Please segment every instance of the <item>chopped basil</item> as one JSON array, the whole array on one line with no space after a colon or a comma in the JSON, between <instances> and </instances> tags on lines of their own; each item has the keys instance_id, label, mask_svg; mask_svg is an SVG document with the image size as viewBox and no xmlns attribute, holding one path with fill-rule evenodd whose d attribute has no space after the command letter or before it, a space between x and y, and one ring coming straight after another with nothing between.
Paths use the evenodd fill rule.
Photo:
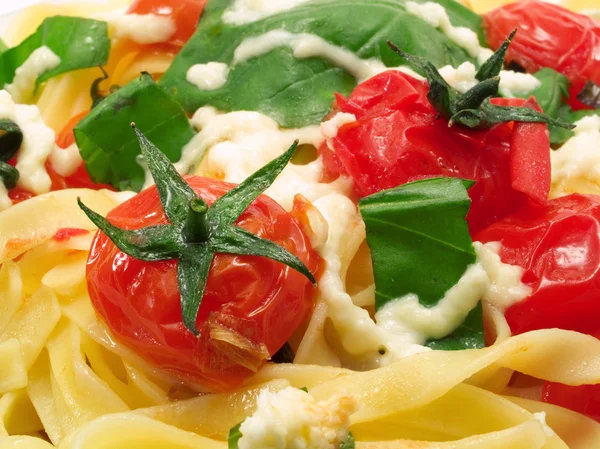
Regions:
<instances>
[{"instance_id":1,"label":"chopped basil","mask_svg":"<svg viewBox=\"0 0 600 449\"><path fill-rule=\"evenodd\" d=\"M138 128L150 138L173 163L180 159L182 149L195 133L185 113L179 104L155 83L149 73L142 76L114 92L101 102L75 127L74 134L87 170L94 182L110 184L120 190L141 190L145 179L145 172L136 159L140 152L138 141L134 133L128 132L130 123L135 122Z\"/></svg>"},{"instance_id":2,"label":"chopped basil","mask_svg":"<svg viewBox=\"0 0 600 449\"><path fill-rule=\"evenodd\" d=\"M335 92L349 95L358 82L353 76L329 61L319 57L301 59L294 57L292 49L285 47L277 47L266 53L233 66L234 51L246 38L258 36L270 31L281 29L293 34L306 33L318 36L332 44L349 50L362 59L377 58L390 67L404 64L404 60L385 46L386 40L391 39L405 51L425 57L439 67L449 64L456 66L465 61L474 61L465 50L450 40L440 31L421 19L407 12L404 0L345 0L314 0L287 11L248 24L236 25L225 23L221 18L225 10L232 5L233 0L212 0L207 6L195 34L185 46L160 82L190 113L205 105L211 105L222 111L243 110L259 111L271 117L285 127L300 127L320 122L330 112ZM186 80L188 70L195 64L204 64L211 62L220 62L230 65L228 79L224 87L214 90L201 90ZM446 8L453 24L468 27L478 32L483 39L480 16L451 0L437 0Z\"/></svg>"},{"instance_id":3,"label":"chopped basil","mask_svg":"<svg viewBox=\"0 0 600 449\"><path fill-rule=\"evenodd\" d=\"M354 438L351 432L348 432L348 434L345 440L340 443L339 449L355 449L355 447L356 447Z\"/></svg>"},{"instance_id":4,"label":"chopped basil","mask_svg":"<svg viewBox=\"0 0 600 449\"><path fill-rule=\"evenodd\" d=\"M476 256L465 218L471 205L467 190L473 183L454 178L436 178L416 182L380 192L360 200L359 208L366 226L367 240L372 256L376 290L376 310L380 309L388 302L412 293L417 295L421 304L428 307L435 306L448 290L456 284L465 272L468 266L476 262ZM453 334L452 344L441 341L437 346L442 349L450 349L454 347L483 347L482 320L480 312L473 312L468 322Z\"/></svg>"},{"instance_id":5,"label":"chopped basil","mask_svg":"<svg viewBox=\"0 0 600 449\"><path fill-rule=\"evenodd\" d=\"M0 88L12 81L18 68L24 63L34 51L43 46L46 46L61 59L58 66L40 75L36 81L40 83L60 74L74 70L102 65L106 63L110 52L110 44L106 22L99 21L85 18L57 16L46 18L34 33L17 46L9 49L0 54Z\"/></svg>"},{"instance_id":6,"label":"chopped basil","mask_svg":"<svg viewBox=\"0 0 600 449\"><path fill-rule=\"evenodd\" d=\"M10 120L4 119L0 121L0 178L8 190L16 186L19 176L18 170L7 163L17 152L21 146L23 138L22 132L18 125Z\"/></svg>"},{"instance_id":7,"label":"chopped basil","mask_svg":"<svg viewBox=\"0 0 600 449\"><path fill-rule=\"evenodd\" d=\"M564 104L559 108L558 117L564 121L573 124L585 117L596 115L600 116L600 109L592 110L585 110L573 111L571 107L565 104ZM569 139L574 136L574 132L569 129L567 129L550 126L549 128L550 132L550 141L553 148L559 147Z\"/></svg>"},{"instance_id":8,"label":"chopped basil","mask_svg":"<svg viewBox=\"0 0 600 449\"><path fill-rule=\"evenodd\" d=\"M0 39L0 54L1 54L8 49L8 47L2 39Z\"/></svg>"}]
</instances>

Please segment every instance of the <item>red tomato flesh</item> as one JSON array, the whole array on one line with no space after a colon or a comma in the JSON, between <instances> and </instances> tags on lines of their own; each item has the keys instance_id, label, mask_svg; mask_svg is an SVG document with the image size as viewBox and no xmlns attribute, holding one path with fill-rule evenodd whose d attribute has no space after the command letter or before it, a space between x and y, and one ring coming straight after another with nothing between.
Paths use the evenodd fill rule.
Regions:
<instances>
[{"instance_id":1,"label":"red tomato flesh","mask_svg":"<svg viewBox=\"0 0 600 449\"><path fill-rule=\"evenodd\" d=\"M523 282L532 288L532 293L526 300L511 307L506 311L506 318L514 335L537 329L558 328L593 334L600 331L600 233L600 196L574 194L549 201L545 206L526 207L518 212L492 225L476 236L476 240L484 242L499 241L503 244L500 255L503 262L524 267Z\"/></svg>"},{"instance_id":2,"label":"red tomato flesh","mask_svg":"<svg viewBox=\"0 0 600 449\"><path fill-rule=\"evenodd\" d=\"M474 130L456 126L449 128L448 121L439 116L427 99L428 84L398 71L388 71L368 80L357 87L348 99L337 95L337 104L340 111L356 115L357 121L342 126L334 140L320 148L329 180L344 172L352 177L357 195L362 197L420 179L443 176L471 179L478 183L468 191L473 202L468 217L470 231L474 234L494 222L516 211L530 200L543 203L547 198L550 186L550 150L547 127L542 125L504 123L487 130ZM523 99L495 99L494 103L501 105L524 105ZM530 99L527 107L538 107ZM527 155L527 161L518 155Z\"/></svg>"},{"instance_id":3,"label":"red tomato flesh","mask_svg":"<svg viewBox=\"0 0 600 449\"><path fill-rule=\"evenodd\" d=\"M178 46L183 46L189 39L195 31L203 10L208 0L135 0L130 6L127 13L132 14L153 14L172 18L176 25L176 31L169 42Z\"/></svg>"},{"instance_id":4,"label":"red tomato flesh","mask_svg":"<svg viewBox=\"0 0 600 449\"><path fill-rule=\"evenodd\" d=\"M506 60L518 63L531 73L545 67L551 68L565 75L572 84L570 100L571 106L579 109L585 106L577 101L576 97L587 81L591 80L600 85L600 23L587 16L573 12L549 2L537 1L518 1L498 8L484 15L484 23L490 48L497 49L514 28L518 28L518 32L508 50Z\"/></svg>"},{"instance_id":5,"label":"red tomato flesh","mask_svg":"<svg viewBox=\"0 0 600 449\"><path fill-rule=\"evenodd\" d=\"M176 261L144 262L122 253L104 234L99 232L92 245L87 268L87 279L90 296L95 309L118 339L153 364L183 379L217 391L231 389L252 374L268 356L279 350L301 324L306 321L312 310L315 289L303 275L285 265L263 257L217 254L214 258L197 321L198 338L182 323ZM320 261L298 223L274 201L262 195L241 215L237 225L263 238L272 240L300 258L313 273L317 273ZM111 223L125 229L137 229L167 222L154 186L112 210L107 217ZM209 205L232 188L231 184L198 177L187 177L186 181ZM246 346L241 348L227 344L217 335L223 331ZM248 366L247 360L258 361L254 367Z\"/></svg>"}]
</instances>

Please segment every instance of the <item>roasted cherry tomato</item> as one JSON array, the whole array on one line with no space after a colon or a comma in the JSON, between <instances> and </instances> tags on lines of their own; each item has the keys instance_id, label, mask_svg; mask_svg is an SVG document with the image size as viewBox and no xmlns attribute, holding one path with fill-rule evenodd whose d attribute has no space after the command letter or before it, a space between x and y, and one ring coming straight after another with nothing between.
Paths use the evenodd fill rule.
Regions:
<instances>
[{"instance_id":1,"label":"roasted cherry tomato","mask_svg":"<svg viewBox=\"0 0 600 449\"><path fill-rule=\"evenodd\" d=\"M505 315L514 335L537 329L558 328L593 334L600 332L600 237L600 196L574 194L549 201L546 206L530 206L492 225L476 236L476 240L484 242L499 241L502 245L500 256L503 262L525 268L522 281L533 289L528 299L509 308Z\"/></svg>"},{"instance_id":2,"label":"roasted cherry tomato","mask_svg":"<svg viewBox=\"0 0 600 449\"><path fill-rule=\"evenodd\" d=\"M154 14L172 18L176 25L177 30L170 40L171 43L182 47L189 39L195 31L203 10L208 0L135 0L130 6L127 12L131 14Z\"/></svg>"},{"instance_id":3,"label":"roasted cherry tomato","mask_svg":"<svg viewBox=\"0 0 600 449\"><path fill-rule=\"evenodd\" d=\"M560 6L545 1L519 1L501 7L486 14L484 18L488 42L493 49L497 49L513 29L518 28L518 32L508 50L506 61L513 61L524 67L528 72L532 73L544 67L549 67L565 75L572 84L570 102L573 107L580 108L585 106L577 101L576 97L587 81L591 80L600 85L600 23L587 16L570 11Z\"/></svg>"},{"instance_id":4,"label":"roasted cherry tomato","mask_svg":"<svg viewBox=\"0 0 600 449\"><path fill-rule=\"evenodd\" d=\"M223 390L233 387L249 376L271 355L281 348L299 326L309 318L312 309L315 289L302 274L278 262L263 257L217 254L214 258L196 324L199 337L189 331L182 321L177 275L177 261L144 262L124 254L102 233L98 233L91 248L87 269L87 279L90 296L96 310L119 340L153 364L183 379L213 390ZM320 260L298 223L274 201L262 195L241 215L237 225L261 237L275 242L300 258L313 274L318 271ZM112 224L125 229L137 229L167 222L155 187L151 187L111 211L107 218ZM209 205L232 188L231 184L198 177L186 177L187 182ZM255 366L249 366L246 360L259 360Z\"/></svg>"},{"instance_id":5,"label":"roasted cherry tomato","mask_svg":"<svg viewBox=\"0 0 600 449\"><path fill-rule=\"evenodd\" d=\"M354 114L358 120L340 127L337 137L320 149L329 179L346 172L353 178L356 192L360 197L403 184L425 178L441 176L458 177L478 181L468 192L473 202L468 218L471 232L475 233L497 220L513 213L530 200L545 203L550 187L550 148L547 128L544 124L504 123L487 130L474 130L456 126L449 128L448 121L439 116L427 99L428 84L398 71L388 71L368 80L357 87L348 99L337 95L337 107L343 112ZM537 107L534 101L495 99L494 103L502 105Z\"/></svg>"}]
</instances>

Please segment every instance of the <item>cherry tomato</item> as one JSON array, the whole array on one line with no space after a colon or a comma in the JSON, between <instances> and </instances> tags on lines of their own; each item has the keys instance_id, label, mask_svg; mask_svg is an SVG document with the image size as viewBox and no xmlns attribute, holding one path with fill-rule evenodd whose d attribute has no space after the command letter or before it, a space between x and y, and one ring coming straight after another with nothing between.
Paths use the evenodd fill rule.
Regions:
<instances>
[{"instance_id":1,"label":"cherry tomato","mask_svg":"<svg viewBox=\"0 0 600 449\"><path fill-rule=\"evenodd\" d=\"M195 31L202 12L208 0L135 0L131 5L127 12L131 14L154 14L169 17L174 20L177 30L169 42L182 47L189 39Z\"/></svg>"},{"instance_id":2,"label":"cherry tomato","mask_svg":"<svg viewBox=\"0 0 600 449\"><path fill-rule=\"evenodd\" d=\"M483 242L500 241L502 245L500 256L504 263L521 266L525 270L522 281L532 288L532 294L526 299L506 310L506 318L514 335L537 329L558 328L593 334L600 332L600 236L600 196L574 194L551 200L544 206L529 206L489 227L474 238Z\"/></svg>"},{"instance_id":3,"label":"cherry tomato","mask_svg":"<svg viewBox=\"0 0 600 449\"><path fill-rule=\"evenodd\" d=\"M340 127L337 137L320 149L326 169L326 177L330 179L342 173L347 173L353 178L356 192L361 197L419 179L441 176L458 177L478 181L469 191L473 203L468 218L471 233L475 233L497 220L513 213L530 200L545 202L550 188L550 149L547 128L542 124L499 124L488 130L474 130L456 126L449 128L447 120L440 118L427 99L428 85L401 72L389 71L368 80L357 87L348 99L337 95L337 106L343 112L354 114L358 120ZM528 107L538 107L535 103L517 99L504 100L498 98L493 102L500 105L524 105Z\"/></svg>"},{"instance_id":4,"label":"cherry tomato","mask_svg":"<svg viewBox=\"0 0 600 449\"><path fill-rule=\"evenodd\" d=\"M537 1L519 1L498 8L486 14L484 18L488 42L493 49L497 49L514 28L518 28L518 32L508 50L507 61L513 61L524 67L530 74L544 67L549 67L565 75L571 83L570 105L579 109L585 106L577 101L576 96L582 89L586 82L591 80L600 85L600 23L587 16L573 12L549 2Z\"/></svg>"},{"instance_id":5,"label":"cherry tomato","mask_svg":"<svg viewBox=\"0 0 600 449\"><path fill-rule=\"evenodd\" d=\"M88 289L95 309L119 340L153 364L181 378L213 390L225 390L233 387L249 376L271 355L281 348L297 328L309 318L312 309L315 289L303 275L285 265L263 257L217 254L214 258L197 320L198 337L188 330L182 322L177 276L177 261L144 262L124 254L102 233L97 233L91 249L87 269ZM300 258L314 274L318 271L320 260L297 222L275 202L266 196L260 196L241 216L236 225L282 246ZM127 230L167 223L154 186L112 210L107 218L114 224ZM209 205L234 185L198 177L186 177L187 182ZM253 366L249 366L247 360L259 361Z\"/></svg>"}]
</instances>

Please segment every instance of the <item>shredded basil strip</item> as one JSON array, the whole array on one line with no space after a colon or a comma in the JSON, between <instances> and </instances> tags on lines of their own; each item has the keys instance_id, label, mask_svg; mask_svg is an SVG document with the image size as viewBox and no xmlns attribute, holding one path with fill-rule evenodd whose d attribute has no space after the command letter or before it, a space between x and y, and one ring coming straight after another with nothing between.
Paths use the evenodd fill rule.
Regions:
<instances>
[{"instance_id":1,"label":"shredded basil strip","mask_svg":"<svg viewBox=\"0 0 600 449\"><path fill-rule=\"evenodd\" d=\"M468 266L476 262L476 256L465 218L471 203L467 190L474 182L451 178L436 178L407 184L360 199L359 209L366 226L367 241L372 257L376 290L376 310L380 309L389 302L412 293L417 295L421 304L428 307L435 306L448 290L456 284L465 272ZM483 347L482 318L480 313L473 311L474 317L461 329L456 331L453 340L439 341L438 349L451 349L473 347Z\"/></svg>"},{"instance_id":2,"label":"shredded basil strip","mask_svg":"<svg viewBox=\"0 0 600 449\"><path fill-rule=\"evenodd\" d=\"M0 121L0 177L7 189L14 188L19 178L19 173L17 169L7 163L17 152L21 146L23 139L23 135L21 130L17 124L10 120L4 119Z\"/></svg>"},{"instance_id":3,"label":"shredded basil strip","mask_svg":"<svg viewBox=\"0 0 600 449\"><path fill-rule=\"evenodd\" d=\"M34 33L17 46L9 49L0 54L0 88L13 81L17 68L24 64L31 54L40 47L46 46L61 59L58 66L40 75L36 82L40 83L60 74L75 70L103 65L107 62L110 50L110 41L108 37L107 22L77 17L55 16L45 19Z\"/></svg>"},{"instance_id":4,"label":"shredded basil strip","mask_svg":"<svg viewBox=\"0 0 600 449\"><path fill-rule=\"evenodd\" d=\"M297 142L281 156L272 161L218 199L209 207L177 172L167 157L136 128L136 133L142 153L155 182L162 207L170 223L136 230L123 230L113 225L100 215L89 209L80 200L79 205L94 224L111 239L120 250L140 260L151 261L178 259L178 278L183 322L190 331L197 335L196 320L206 285L212 261L216 253L260 256L269 258L284 264L298 271L315 284L315 278L302 261L282 247L269 240L263 239L235 225L238 218L254 200L268 188L289 162L297 146Z\"/></svg>"},{"instance_id":5,"label":"shredded basil strip","mask_svg":"<svg viewBox=\"0 0 600 449\"><path fill-rule=\"evenodd\" d=\"M240 428L242 424L242 421L235 426L231 428L229 433L228 436L227 443L228 441L228 449L239 449L238 445L239 441L242 437L243 436L240 430Z\"/></svg>"}]
</instances>

